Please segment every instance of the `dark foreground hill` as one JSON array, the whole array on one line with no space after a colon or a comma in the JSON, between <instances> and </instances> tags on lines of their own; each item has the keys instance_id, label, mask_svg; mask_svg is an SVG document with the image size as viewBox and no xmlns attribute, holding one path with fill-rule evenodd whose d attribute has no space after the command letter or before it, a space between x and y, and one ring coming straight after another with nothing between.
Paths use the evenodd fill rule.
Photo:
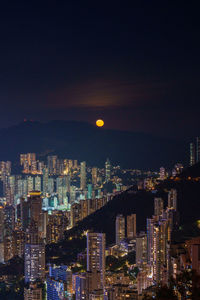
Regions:
<instances>
[{"instance_id":1,"label":"dark foreground hill","mask_svg":"<svg viewBox=\"0 0 200 300\"><path fill-rule=\"evenodd\" d=\"M194 234L199 233L197 226L197 220L200 220L200 181L196 181L196 177L200 177L200 164L184 171L187 176L181 175L177 180L166 180L157 186L157 191L153 193L144 191L136 191L134 188L124 192L116 196L103 207L80 222L77 226L66 232L66 236L64 240L58 244L47 246L47 260L48 260L55 256L58 262L63 260L67 263L72 259L76 258L77 253L85 249L86 245L85 237L82 235L84 231L89 230L106 233L107 244L112 244L115 240L115 219L117 214L122 214L125 216L132 213L136 213L137 217L137 231L146 230L146 218L151 216L153 213L153 209L154 197L163 197L166 206L167 202L167 192L172 188L177 189L178 195L178 210L180 213L180 230L176 234L176 238L184 236L191 236ZM193 180L187 178L189 173Z\"/></svg>"},{"instance_id":2,"label":"dark foreground hill","mask_svg":"<svg viewBox=\"0 0 200 300\"><path fill-rule=\"evenodd\" d=\"M114 164L119 163L123 166L143 169L156 169L163 165L165 166L169 165L171 166L178 161L185 162L187 158L187 145L183 142L170 139L161 138L148 134L115 130L109 130L102 128L98 128L90 124L82 122L58 121L52 121L47 123L31 122L28 121L9 128L0 130L0 138L1 142L0 153L0 160L10 160L14 161L19 160L19 153L36 152L38 157L42 159L51 154L56 154L63 158L79 159L79 161L86 160L89 165L93 165L102 166L108 156Z\"/></svg>"},{"instance_id":3,"label":"dark foreground hill","mask_svg":"<svg viewBox=\"0 0 200 300\"><path fill-rule=\"evenodd\" d=\"M76 258L77 253L84 250L86 246L86 241L84 236L81 236L85 230L92 230L96 232L102 232L106 233L106 240L109 245L115 242L115 220L117 214L122 214L126 216L132 213L137 213L137 225L138 231L145 229L146 225L146 217L150 217L153 213L153 194L149 192L142 191L136 192L133 188L116 196L103 207L80 222L77 226L66 232L66 236L64 240L60 243L47 246L47 261L53 257L56 257L55 261L60 262L64 261L67 263Z\"/></svg>"}]
</instances>

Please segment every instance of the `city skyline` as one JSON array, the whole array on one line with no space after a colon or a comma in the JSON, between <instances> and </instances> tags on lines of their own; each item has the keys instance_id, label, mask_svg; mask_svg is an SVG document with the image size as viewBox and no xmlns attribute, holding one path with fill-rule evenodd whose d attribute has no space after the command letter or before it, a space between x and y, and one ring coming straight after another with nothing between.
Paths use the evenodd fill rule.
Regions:
<instances>
[{"instance_id":1,"label":"city skyline","mask_svg":"<svg viewBox=\"0 0 200 300\"><path fill-rule=\"evenodd\" d=\"M200 45L199 37L200 27L199 11L197 3L173 1L111 1L11 1L1 2L0 17L0 142L0 300L173 300L200 300L200 120L199 59Z\"/></svg>"}]
</instances>

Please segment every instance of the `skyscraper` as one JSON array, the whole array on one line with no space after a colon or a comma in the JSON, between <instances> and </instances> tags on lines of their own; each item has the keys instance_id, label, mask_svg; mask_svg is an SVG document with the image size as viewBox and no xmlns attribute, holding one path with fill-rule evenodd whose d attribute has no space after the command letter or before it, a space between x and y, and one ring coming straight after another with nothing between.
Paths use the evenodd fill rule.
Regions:
<instances>
[{"instance_id":1,"label":"skyscraper","mask_svg":"<svg viewBox=\"0 0 200 300\"><path fill-rule=\"evenodd\" d=\"M75 279L75 286L76 286L75 290L75 294L76 300L85 300L87 299L86 292L86 276L82 275L77 275Z\"/></svg>"},{"instance_id":2,"label":"skyscraper","mask_svg":"<svg viewBox=\"0 0 200 300\"><path fill-rule=\"evenodd\" d=\"M154 198L154 215L156 216L160 216L162 214L163 210L163 199L161 198Z\"/></svg>"},{"instance_id":3,"label":"skyscraper","mask_svg":"<svg viewBox=\"0 0 200 300\"><path fill-rule=\"evenodd\" d=\"M82 162L81 162L80 177L80 186L81 190L85 190L86 186L86 162L84 161Z\"/></svg>"},{"instance_id":4,"label":"skyscraper","mask_svg":"<svg viewBox=\"0 0 200 300\"><path fill-rule=\"evenodd\" d=\"M116 218L115 226L116 230L116 244L119 244L125 237L125 219L123 215L117 215Z\"/></svg>"},{"instance_id":5,"label":"skyscraper","mask_svg":"<svg viewBox=\"0 0 200 300\"><path fill-rule=\"evenodd\" d=\"M88 184L87 198L88 199L92 199L92 184Z\"/></svg>"},{"instance_id":6,"label":"skyscraper","mask_svg":"<svg viewBox=\"0 0 200 300\"><path fill-rule=\"evenodd\" d=\"M194 165L196 160L195 155L195 147L194 143L190 143L190 166Z\"/></svg>"},{"instance_id":7,"label":"skyscraper","mask_svg":"<svg viewBox=\"0 0 200 300\"><path fill-rule=\"evenodd\" d=\"M111 177L111 164L109 159L107 158L105 165L105 177L107 183L110 179Z\"/></svg>"},{"instance_id":8,"label":"skyscraper","mask_svg":"<svg viewBox=\"0 0 200 300\"><path fill-rule=\"evenodd\" d=\"M160 170L160 180L165 180L167 176L166 171L164 167L161 167Z\"/></svg>"},{"instance_id":9,"label":"skyscraper","mask_svg":"<svg viewBox=\"0 0 200 300\"><path fill-rule=\"evenodd\" d=\"M37 284L30 284L29 288L25 288L24 291L24 300L42 300L42 288L37 286Z\"/></svg>"},{"instance_id":10,"label":"skyscraper","mask_svg":"<svg viewBox=\"0 0 200 300\"><path fill-rule=\"evenodd\" d=\"M35 191L42 191L41 186L41 177L40 176L36 176L35 179Z\"/></svg>"},{"instance_id":11,"label":"skyscraper","mask_svg":"<svg viewBox=\"0 0 200 300\"><path fill-rule=\"evenodd\" d=\"M98 168L94 167L92 169L92 184L95 186L97 183L97 169Z\"/></svg>"},{"instance_id":12,"label":"skyscraper","mask_svg":"<svg viewBox=\"0 0 200 300\"><path fill-rule=\"evenodd\" d=\"M0 161L0 173L1 177L4 176L10 176L11 172L11 162L9 161Z\"/></svg>"},{"instance_id":13,"label":"skyscraper","mask_svg":"<svg viewBox=\"0 0 200 300\"><path fill-rule=\"evenodd\" d=\"M67 206L68 205L67 188L67 176L59 176L58 178L57 176L56 183L56 191L58 195L59 205L63 205Z\"/></svg>"},{"instance_id":14,"label":"skyscraper","mask_svg":"<svg viewBox=\"0 0 200 300\"><path fill-rule=\"evenodd\" d=\"M37 167L36 158L36 154L34 153L27 153L25 154L20 154L20 165L23 166L23 171L24 173L28 173L32 171L34 172L32 173L36 172Z\"/></svg>"},{"instance_id":15,"label":"skyscraper","mask_svg":"<svg viewBox=\"0 0 200 300\"><path fill-rule=\"evenodd\" d=\"M32 176L28 176L27 179L28 189L28 193L34 190L33 177Z\"/></svg>"},{"instance_id":16,"label":"skyscraper","mask_svg":"<svg viewBox=\"0 0 200 300\"><path fill-rule=\"evenodd\" d=\"M171 189L168 194L168 208L170 208L176 210L177 210L177 190L175 189Z\"/></svg>"},{"instance_id":17,"label":"skyscraper","mask_svg":"<svg viewBox=\"0 0 200 300\"><path fill-rule=\"evenodd\" d=\"M136 214L130 214L132 215L128 215L127 218L127 238L131 239L136 237Z\"/></svg>"},{"instance_id":18,"label":"skyscraper","mask_svg":"<svg viewBox=\"0 0 200 300\"><path fill-rule=\"evenodd\" d=\"M105 252L106 238L104 233L87 233L87 271L90 272L95 273L100 272L101 276L101 280L100 285L101 283L101 288L104 288L105 282Z\"/></svg>"},{"instance_id":19,"label":"skyscraper","mask_svg":"<svg viewBox=\"0 0 200 300\"><path fill-rule=\"evenodd\" d=\"M55 155L51 155L53 156L48 156L47 161L48 159L48 169L49 175L56 175L57 173L57 156Z\"/></svg>"},{"instance_id":20,"label":"skyscraper","mask_svg":"<svg viewBox=\"0 0 200 300\"><path fill-rule=\"evenodd\" d=\"M39 229L40 223L42 212L42 202L41 193L36 191L37 192L30 192L30 194L28 198L29 214L29 225L33 220L37 225Z\"/></svg>"},{"instance_id":21,"label":"skyscraper","mask_svg":"<svg viewBox=\"0 0 200 300\"><path fill-rule=\"evenodd\" d=\"M154 218L147 218L147 261L150 266L154 265L153 264L153 242L154 226L155 222Z\"/></svg>"},{"instance_id":22,"label":"skyscraper","mask_svg":"<svg viewBox=\"0 0 200 300\"><path fill-rule=\"evenodd\" d=\"M136 264L139 265L147 262L147 235L145 233L141 233L136 239Z\"/></svg>"},{"instance_id":23,"label":"skyscraper","mask_svg":"<svg viewBox=\"0 0 200 300\"><path fill-rule=\"evenodd\" d=\"M29 218L28 227L26 231L25 257L24 267L25 273L25 283L31 282L35 282L37 280L43 280L45 276L45 248L44 243L42 237L43 230L42 221L42 200L39 192L31 192L28 201L28 209L29 213L28 214Z\"/></svg>"},{"instance_id":24,"label":"skyscraper","mask_svg":"<svg viewBox=\"0 0 200 300\"><path fill-rule=\"evenodd\" d=\"M49 179L48 174L49 172L47 168L44 168L43 171L43 195L47 195L45 194L48 193L48 177Z\"/></svg>"},{"instance_id":25,"label":"skyscraper","mask_svg":"<svg viewBox=\"0 0 200 300\"><path fill-rule=\"evenodd\" d=\"M71 270L69 270L67 266L62 266L56 267L50 266L49 269L49 276L47 276L47 300L51 300L72 299L71 295L72 291L72 275ZM80 298L81 300L84 298Z\"/></svg>"},{"instance_id":26,"label":"skyscraper","mask_svg":"<svg viewBox=\"0 0 200 300\"><path fill-rule=\"evenodd\" d=\"M153 279L155 283L159 283L162 281L163 277L163 268L166 268L167 262L167 248L170 241L170 230L169 223L168 219L164 219L160 218L159 220L156 220L155 216L151 219L147 219L147 260L152 272Z\"/></svg>"},{"instance_id":27,"label":"skyscraper","mask_svg":"<svg viewBox=\"0 0 200 300\"><path fill-rule=\"evenodd\" d=\"M24 263L25 269L25 283L34 282L37 280L44 280L45 276L45 248L44 244L33 243L29 244L31 243L26 243L25 246L25 265Z\"/></svg>"}]
</instances>

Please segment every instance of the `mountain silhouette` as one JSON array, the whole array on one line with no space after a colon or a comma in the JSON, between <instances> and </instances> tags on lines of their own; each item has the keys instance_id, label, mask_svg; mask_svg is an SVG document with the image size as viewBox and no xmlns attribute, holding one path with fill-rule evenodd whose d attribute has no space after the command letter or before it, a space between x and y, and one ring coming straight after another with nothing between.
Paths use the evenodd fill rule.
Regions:
<instances>
[{"instance_id":1,"label":"mountain silhouette","mask_svg":"<svg viewBox=\"0 0 200 300\"><path fill-rule=\"evenodd\" d=\"M185 162L187 155L187 146L183 141L179 141L172 139L157 137L150 134L115 130L111 130L103 128L98 128L88 123L72 121L52 121L45 123L26 121L14 126L0 130L1 147L0 148L0 160L4 160L19 161L19 153L35 152L40 160L45 159L47 155L57 154L61 158L77 159L81 161L85 160L88 165L97 166L102 166L108 156L114 164L119 164L123 167L131 168L150 169L156 169L163 165L170 166L177 162Z\"/></svg>"}]
</instances>

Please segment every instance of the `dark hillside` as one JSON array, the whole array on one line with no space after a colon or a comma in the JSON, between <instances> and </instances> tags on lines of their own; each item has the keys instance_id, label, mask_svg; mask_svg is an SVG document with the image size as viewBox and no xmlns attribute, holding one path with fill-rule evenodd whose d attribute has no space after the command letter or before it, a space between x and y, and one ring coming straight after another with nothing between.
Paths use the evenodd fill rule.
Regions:
<instances>
[{"instance_id":1,"label":"dark hillside","mask_svg":"<svg viewBox=\"0 0 200 300\"><path fill-rule=\"evenodd\" d=\"M114 130L110 130L103 128L98 128L90 124L82 122L64 121L53 121L46 123L32 122L28 121L9 128L0 130L0 138L2 142L0 149L0 160L4 160L19 161L19 153L35 152L40 159L45 159L47 155L55 154L62 158L78 159L80 161L86 160L88 165L93 165L102 166L108 156L114 164L119 163L122 167L145 169L157 169L161 166L171 166L180 161L185 162L187 158L187 144L181 141L159 137L139 132L133 132Z\"/></svg>"}]
</instances>

